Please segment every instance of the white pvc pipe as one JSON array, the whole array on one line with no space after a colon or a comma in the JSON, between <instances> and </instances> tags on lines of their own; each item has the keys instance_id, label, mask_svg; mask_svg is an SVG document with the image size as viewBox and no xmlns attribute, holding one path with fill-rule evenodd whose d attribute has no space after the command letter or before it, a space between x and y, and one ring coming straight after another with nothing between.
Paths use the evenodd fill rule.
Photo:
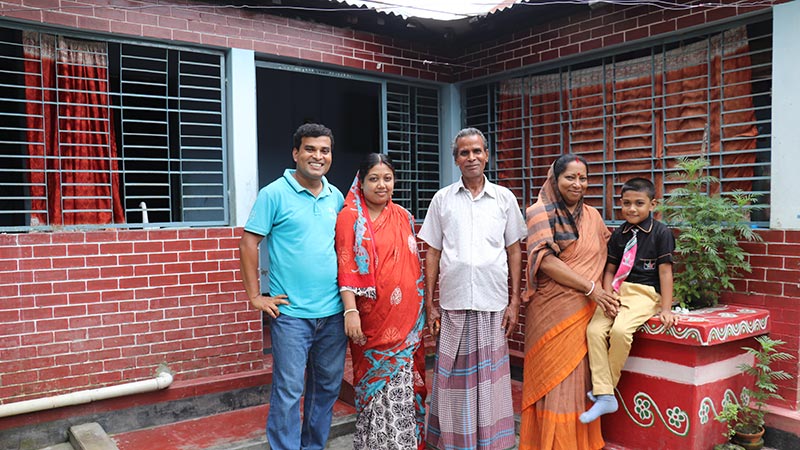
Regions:
<instances>
[{"instance_id":1,"label":"white pvc pipe","mask_svg":"<svg viewBox=\"0 0 800 450\"><path fill-rule=\"evenodd\" d=\"M95 401L135 394L154 391L166 388L173 382L173 375L166 370L158 373L156 377L152 379L105 387L81 391L49 397L10 403L0 405L0 418L61 407L88 403Z\"/></svg>"},{"instance_id":2,"label":"white pvc pipe","mask_svg":"<svg viewBox=\"0 0 800 450\"><path fill-rule=\"evenodd\" d=\"M142 223L144 224L148 224L149 222L147 207L146 203L141 201L139 205L142 211Z\"/></svg>"}]
</instances>

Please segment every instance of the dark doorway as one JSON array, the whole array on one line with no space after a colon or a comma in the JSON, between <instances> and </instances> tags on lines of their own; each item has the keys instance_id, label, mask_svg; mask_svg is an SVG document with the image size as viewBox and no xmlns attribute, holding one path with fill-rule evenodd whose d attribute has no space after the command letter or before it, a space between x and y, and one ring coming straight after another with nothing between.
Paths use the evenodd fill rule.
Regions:
<instances>
[{"instance_id":1,"label":"dark doorway","mask_svg":"<svg viewBox=\"0 0 800 450\"><path fill-rule=\"evenodd\" d=\"M259 164L259 186L264 186L281 176L286 168L294 168L291 152L293 133L299 125L309 122L322 123L332 130L335 138L332 166L326 178L345 194L353 179L359 163L365 154L372 152L380 152L380 118L381 85L373 82L268 68L257 68L257 96Z\"/></svg>"},{"instance_id":2,"label":"dark doorway","mask_svg":"<svg viewBox=\"0 0 800 450\"><path fill-rule=\"evenodd\" d=\"M292 136L299 125L310 122L321 123L331 129L334 135L333 160L326 178L346 195L361 161L365 154L372 152L380 152L381 108L381 84L354 79L259 67L256 74L257 92L257 119L259 187L263 187L280 177L286 168L295 168L292 156ZM269 259L266 245L260 245L260 273L262 290L267 291ZM264 354L272 353L269 326L270 318L264 314L263 332Z\"/></svg>"}]
</instances>

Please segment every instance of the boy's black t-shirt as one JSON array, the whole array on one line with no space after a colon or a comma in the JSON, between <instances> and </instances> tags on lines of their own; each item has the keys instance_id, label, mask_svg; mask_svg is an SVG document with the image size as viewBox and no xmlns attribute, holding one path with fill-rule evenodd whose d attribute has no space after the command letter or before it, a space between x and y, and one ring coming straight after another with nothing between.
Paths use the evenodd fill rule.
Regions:
<instances>
[{"instance_id":1,"label":"boy's black t-shirt","mask_svg":"<svg viewBox=\"0 0 800 450\"><path fill-rule=\"evenodd\" d=\"M625 246L632 236L632 229L637 227L637 250L634 266L625 281L652 286L660 293L660 286L658 268L660 264L673 262L673 254L675 245L674 236L668 227L650 216L638 225L633 225L626 222L614 230L608 242L608 252L607 263L613 264L618 267L624 252Z\"/></svg>"}]
</instances>

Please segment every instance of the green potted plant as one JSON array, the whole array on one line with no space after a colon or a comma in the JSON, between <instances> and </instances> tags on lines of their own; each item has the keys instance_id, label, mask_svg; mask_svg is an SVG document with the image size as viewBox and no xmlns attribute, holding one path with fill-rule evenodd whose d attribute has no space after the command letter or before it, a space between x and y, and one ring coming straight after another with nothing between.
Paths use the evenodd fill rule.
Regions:
<instances>
[{"instance_id":1,"label":"green potted plant","mask_svg":"<svg viewBox=\"0 0 800 450\"><path fill-rule=\"evenodd\" d=\"M719 180L707 173L708 160L704 158L691 159L682 158L677 167L682 170L672 178L682 183L682 187L674 189L665 200L661 208L666 222L680 230L675 249L677 270L674 279L674 295L683 308L693 309L717 305L721 291L733 289L732 278L741 272L751 272L746 253L739 244L739 240L760 241L761 237L754 232L749 223L749 211L757 207L751 205L755 200L753 196L739 192L721 195L711 187L719 184Z\"/></svg>"},{"instance_id":2,"label":"green potted plant","mask_svg":"<svg viewBox=\"0 0 800 450\"><path fill-rule=\"evenodd\" d=\"M776 340L764 335L755 338L758 344L758 348L742 347L747 353L754 356L754 362L750 364L742 364L738 366L742 373L754 378L753 388L745 388L740 404L730 400L724 404L721 412L714 419L726 423L726 435L731 442L745 448L745 450L757 450L763 448L764 420L766 402L770 399L783 399L777 392L776 380L791 380L791 375L782 370L774 370L771 365L777 361L785 361L794 357L790 354L778 351L777 347L784 344L784 341Z\"/></svg>"},{"instance_id":3,"label":"green potted plant","mask_svg":"<svg viewBox=\"0 0 800 450\"><path fill-rule=\"evenodd\" d=\"M746 450L745 448L739 445L728 442L720 444L718 444L714 446L713 450Z\"/></svg>"}]
</instances>

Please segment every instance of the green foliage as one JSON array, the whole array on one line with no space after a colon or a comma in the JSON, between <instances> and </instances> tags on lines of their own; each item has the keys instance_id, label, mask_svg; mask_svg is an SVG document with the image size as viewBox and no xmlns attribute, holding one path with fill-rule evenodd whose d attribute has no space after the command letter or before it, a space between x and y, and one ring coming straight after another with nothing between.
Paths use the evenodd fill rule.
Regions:
<instances>
[{"instance_id":1,"label":"green foliage","mask_svg":"<svg viewBox=\"0 0 800 450\"><path fill-rule=\"evenodd\" d=\"M720 422L726 423L726 430L723 434L728 440L735 435L741 408L740 404L733 402L728 402L723 407L720 413L715 416L715 419Z\"/></svg>"},{"instance_id":2,"label":"green foliage","mask_svg":"<svg viewBox=\"0 0 800 450\"><path fill-rule=\"evenodd\" d=\"M739 445L731 443L726 443L722 444L719 444L714 446L714 450L746 450L745 448Z\"/></svg>"},{"instance_id":3,"label":"green foliage","mask_svg":"<svg viewBox=\"0 0 800 450\"><path fill-rule=\"evenodd\" d=\"M738 366L741 372L754 378L753 388L746 388L741 405L730 401L724 405L722 410L714 419L727 424L726 436L731 438L736 432L755 433L764 426L764 419L766 402L770 399L783 399L777 392L776 380L789 380L793 376L782 370L772 370L772 363L776 361L784 361L794 358L790 354L778 351L777 347L786 343L784 341L775 340L766 335L755 338L759 345L759 348L741 347L748 353L754 356L754 362L750 364L742 364Z\"/></svg>"},{"instance_id":4,"label":"green foliage","mask_svg":"<svg viewBox=\"0 0 800 450\"><path fill-rule=\"evenodd\" d=\"M756 241L762 240L748 224L750 210L755 209L753 196L738 192L728 195L710 194L712 186L720 184L718 179L705 173L709 162L706 158L691 159L683 158L678 165L682 171L672 178L685 185L673 190L660 208L667 223L680 229L675 251L677 267L674 284L674 296L679 300L682 307L693 309L717 304L721 292L733 289L732 279L741 272L751 272L746 252L739 245L739 240Z\"/></svg>"}]
</instances>

